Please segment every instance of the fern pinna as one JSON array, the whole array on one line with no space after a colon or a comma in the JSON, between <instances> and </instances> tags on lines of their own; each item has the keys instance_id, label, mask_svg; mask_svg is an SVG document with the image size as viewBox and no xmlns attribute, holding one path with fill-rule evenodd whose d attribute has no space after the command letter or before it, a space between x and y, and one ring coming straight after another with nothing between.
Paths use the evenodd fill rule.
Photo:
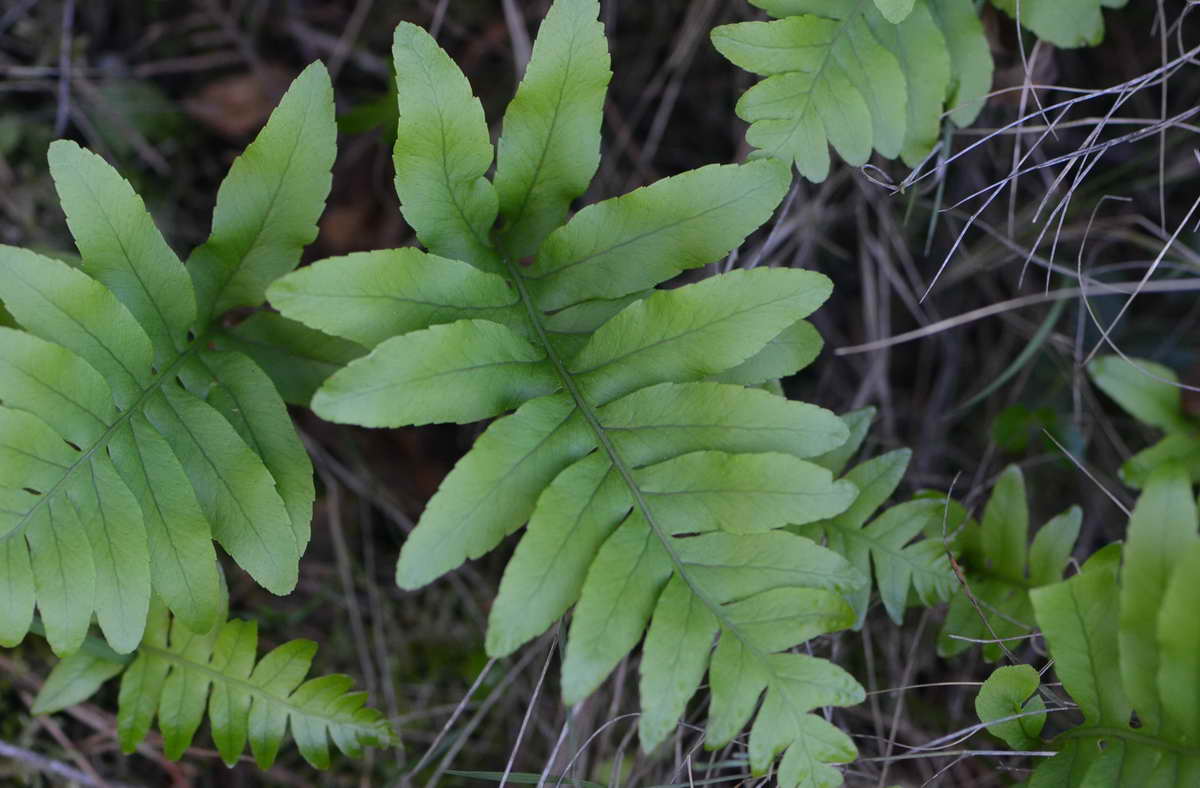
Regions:
<instances>
[{"instance_id":1,"label":"fern pinna","mask_svg":"<svg viewBox=\"0 0 1200 788\"><path fill-rule=\"evenodd\" d=\"M752 766L761 773L783 750L782 783L838 784L841 776L828 765L855 758L852 741L811 709L860 702L864 691L852 677L829 662L787 650L815 636L854 624L854 612L841 595L865 581L842 557L781 527L835 516L851 503L857 490L810 460L844 443L849 430L833 413L747 386L789 374L813 358L821 340L803 318L827 299L831 282L817 273L783 269L740 270L670 290L653 288L683 271L719 261L769 218L790 185L788 165L772 160L700 168L585 208L564 223L571 201L585 191L599 162L601 110L611 71L597 0L556 0L541 27L528 69L505 115L493 181L485 177L494 155L482 109L461 71L424 30L402 23L393 42L400 110L394 179L404 215L424 247L362 253L315 263L272 284L269 300L287 317L372 349L331 377L312 398L314 411L332 421L382 427L497 418L445 480L402 549L396 573L400 586L414 589L491 550L528 522L490 613L487 650L501 657L540 634L574 606L562 677L564 700L574 704L590 694L643 637L641 742L648 751L669 735L707 670L712 691L707 743L720 747L743 729L766 691L750 740Z\"/></svg>"},{"instance_id":2,"label":"fern pinna","mask_svg":"<svg viewBox=\"0 0 1200 788\"><path fill-rule=\"evenodd\" d=\"M178 760L190 746L207 710L212 738L223 761L230 766L238 762L248 742L258 767L268 769L275 761L289 727L303 758L318 769L330 766L329 738L347 755L359 756L364 746L389 744L394 735L380 712L364 706L366 693L349 691L353 680L340 674L304 680L317 647L311 640L292 640L257 658L257 627L253 621L225 620L224 607L215 626L205 632L194 632L156 599L152 601L145 636L131 660L93 643L57 663L33 704L34 713L51 713L88 699L105 681L121 673L116 732L123 751L132 753L143 741L157 715L165 756Z\"/></svg>"},{"instance_id":3,"label":"fern pinna","mask_svg":"<svg viewBox=\"0 0 1200 788\"><path fill-rule=\"evenodd\" d=\"M993 64L989 43L977 9L982 3L961 0L749 0L775 19L718 26L710 34L715 47L735 65L765 78L741 97L735 112L750 124L747 141L770 155L793 161L801 174L812 181L823 181L830 169L829 145L850 165L864 166L873 150L888 160L901 157L906 165L916 168L934 149L942 136L942 120L946 116L961 128L973 123L992 88ZM1050 43L1064 48L1099 43L1104 34L1103 7L1118 8L1126 0L992 0L992 4Z\"/></svg>"},{"instance_id":4,"label":"fern pinna","mask_svg":"<svg viewBox=\"0 0 1200 788\"><path fill-rule=\"evenodd\" d=\"M308 541L314 494L311 465L272 382L258 366L239 352L214 352L209 345L219 317L232 308L261 304L267 282L297 265L302 247L312 240L330 183L335 139L331 85L323 67L315 63L298 77L257 139L234 164L219 193L210 239L192 253L186 268L168 246L135 191L104 160L68 141L50 146L50 168L82 260L80 269L26 250L0 245L0 298L22 329L0 328L0 593L0 644L13 646L25 636L37 608L49 645L61 656L75 651L86 635L93 614L112 649L127 654L140 644L153 597L158 597L190 630L208 632L221 618L220 576L213 538L262 586L281 595L296 585L298 560Z\"/></svg>"},{"instance_id":5,"label":"fern pinna","mask_svg":"<svg viewBox=\"0 0 1200 788\"><path fill-rule=\"evenodd\" d=\"M1200 627L1195 611L1200 602L1195 579L1200 571L1200 545L1196 503L1187 468L1168 462L1152 472L1131 516L1125 544L1108 546L1092 556L1075 577L1030 591L1033 613L1053 659L1054 671L1083 718L1073 728L1064 726L1048 741L1041 741L1046 705L1040 698L1027 699L1039 690L1038 672L1026 666L1002 668L982 686L976 707L990 731L1018 750L1055 750L1057 754L1038 764L1027 784L1032 788L1118 788L1122 786L1185 786L1200 784ZM1055 699L1059 690L1048 690L1045 694ZM1060 704L1057 713L1071 708Z\"/></svg>"}]
</instances>

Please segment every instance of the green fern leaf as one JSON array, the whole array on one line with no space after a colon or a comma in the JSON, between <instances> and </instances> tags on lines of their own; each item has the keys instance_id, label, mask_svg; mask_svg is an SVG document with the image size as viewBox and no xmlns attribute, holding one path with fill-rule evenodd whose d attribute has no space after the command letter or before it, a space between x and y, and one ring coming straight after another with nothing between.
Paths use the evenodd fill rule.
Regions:
<instances>
[{"instance_id":1,"label":"green fern leaf","mask_svg":"<svg viewBox=\"0 0 1200 788\"><path fill-rule=\"evenodd\" d=\"M777 21L730 24L712 30L713 44L732 63L766 78L738 101L737 114L751 124L747 140L768 155L795 162L800 173L811 180L822 181L830 170L829 144L849 163L858 167L866 163L873 148L886 158L901 156L909 166L916 166L939 140L942 110L947 104L956 111L955 120L970 122L977 113L981 98L990 87L991 57L970 0L891 0L875 2L836 3L825 0L753 0Z\"/></svg>"},{"instance_id":2,"label":"green fern leaf","mask_svg":"<svg viewBox=\"0 0 1200 788\"><path fill-rule=\"evenodd\" d=\"M1143 359L1099 356L1088 365L1088 372L1094 383L1136 420L1168 433L1158 443L1138 453L1122 465L1120 478L1132 487L1141 488L1151 473L1163 464L1174 463L1190 471L1193 482L1200 481L1200 425L1194 416L1185 412L1178 375L1168 367Z\"/></svg>"},{"instance_id":3,"label":"green fern leaf","mask_svg":"<svg viewBox=\"0 0 1200 788\"><path fill-rule=\"evenodd\" d=\"M907 468L911 455L909 450L897 450L861 463L842 477L861 491L847 510L830 519L794 528L797 533L825 543L831 550L843 556L865 577L871 577L873 567L880 598L893 622L901 625L911 589L922 604L932 605L950 598L957 584L946 546L939 539L912 540L921 533L934 534L954 530L965 518L960 506L944 497L926 497L893 506L878 516L867 526L867 520L892 496ZM848 598L856 614L855 628L863 626L869 604L870 584L850 591ZM869 415L857 432L865 436ZM834 469L840 471L846 460L840 458ZM848 419L848 427L859 419Z\"/></svg>"},{"instance_id":4,"label":"green fern leaf","mask_svg":"<svg viewBox=\"0 0 1200 788\"><path fill-rule=\"evenodd\" d=\"M1022 664L1002 667L994 671L981 687L975 702L976 713L984 723L999 720L988 727L988 731L1005 742L1014 749L1025 749L1038 746L1037 737L1045 724L1045 714L1032 713L1045 709L1045 703L1036 693L1040 685L1040 675L1031 666Z\"/></svg>"},{"instance_id":5,"label":"green fern leaf","mask_svg":"<svg viewBox=\"0 0 1200 788\"><path fill-rule=\"evenodd\" d=\"M292 640L257 658L257 629L253 621L224 620L207 632L198 634L171 616L157 601L151 608L145 638L132 659L81 650L57 663L35 701L35 713L52 713L87 699L109 678L122 673L116 729L123 751L132 752L144 739L157 715L167 757L176 761L190 747L207 711L213 740L224 762L231 767L238 761L248 742L259 768L268 769L275 761L289 726L302 756L315 768L329 768L329 738L346 754L357 757L364 746L385 746L394 739L390 727L379 711L364 706L365 693L350 692L351 678L334 674L304 681L317 647L312 641Z\"/></svg>"},{"instance_id":6,"label":"green fern leaf","mask_svg":"<svg viewBox=\"0 0 1200 788\"><path fill-rule=\"evenodd\" d=\"M956 545L971 594L961 593L953 598L938 640L939 655L948 656L960 653L970 647L969 639L991 640L1026 635L1034 630L1030 590L1059 581L1068 563L1080 530L1082 514L1078 507L1072 507L1049 521L1039 529L1030 546L1029 541L1029 518L1024 476L1015 464L1002 473L985 508L982 524L967 523L958 536ZM983 646L984 657L991 661L998 659L1002 651L1000 644L992 642Z\"/></svg>"},{"instance_id":7,"label":"green fern leaf","mask_svg":"<svg viewBox=\"0 0 1200 788\"><path fill-rule=\"evenodd\" d=\"M332 96L327 74L316 64L298 77L262 133L233 167L219 195L213 236L185 268L166 243L131 187L100 158L70 142L54 142L48 159L69 224L83 259L81 269L13 247L0 247L0 297L23 330L0 328L0 531L7 595L0 627L0 643L13 646L26 635L36 604L51 648L64 656L82 643L93 615L113 649L126 654L140 643L152 594L160 596L180 620L197 631L208 631L218 619L220 593L214 539L267 590L284 594L295 585L299 555L306 545L314 495L311 467L273 384L252 361L237 353L208 349L213 311L260 302L265 280L295 265L325 197L333 154Z\"/></svg>"},{"instance_id":8,"label":"green fern leaf","mask_svg":"<svg viewBox=\"0 0 1200 788\"><path fill-rule=\"evenodd\" d=\"M1048 744L1059 753L1037 767L1028 784L1050 788L1082 786L1106 788L1130 785L1191 785L1200 775L1200 722L1194 701L1199 690L1196 656L1200 643L1200 628L1196 624L1196 573L1200 571L1200 543L1196 505L1187 475L1180 466L1166 465L1152 475L1132 515L1122 565L1119 545L1111 545L1093 556L1076 577L1031 591L1033 610L1052 655L1056 674L1084 717L1082 723L1063 732Z\"/></svg>"},{"instance_id":9,"label":"green fern leaf","mask_svg":"<svg viewBox=\"0 0 1200 788\"><path fill-rule=\"evenodd\" d=\"M825 661L781 651L854 622L842 595L865 581L843 558L782 527L834 516L849 506L857 490L813 461L845 442L849 428L830 412L744 386L791 374L817 354L821 341L804 319L829 296L830 282L813 272L766 268L738 271L670 289L654 289L681 272L719 261L768 220L790 186L790 168L775 160L705 167L584 208L563 224L568 203L583 192L593 171L608 60L595 0L556 0L542 28L525 79L505 118L495 188L485 179L492 153L481 109L464 77L427 34L405 24L395 39L401 120L396 183L404 214L429 252L397 250L325 260L275 282L268 296L286 317L372 348L370 353L333 375L313 398L315 412L336 421L379 427L496 417L435 493L400 553L396 579L403 588L419 587L494 548L526 524L493 606L486 641L490 655L504 656L540 634L575 606L562 678L566 701L581 701L644 638L642 747L652 749L672 730L707 670L715 690L709 740L717 745L737 734L767 694L751 737L753 768L761 773L782 750L791 775L838 773L828 765L855 757L848 739L808 712L822 705L858 703L864 692L851 676ZM545 124L548 106L562 122Z\"/></svg>"},{"instance_id":10,"label":"green fern leaf","mask_svg":"<svg viewBox=\"0 0 1200 788\"><path fill-rule=\"evenodd\" d=\"M597 119L601 116L605 94L611 75L602 24L598 21L599 0L554 5L542 23L527 71L505 115L497 158L495 186L505 223L500 239L501 248L515 260L534 254L551 231L560 225L572 200L586 190L600 163L600 126Z\"/></svg>"}]
</instances>

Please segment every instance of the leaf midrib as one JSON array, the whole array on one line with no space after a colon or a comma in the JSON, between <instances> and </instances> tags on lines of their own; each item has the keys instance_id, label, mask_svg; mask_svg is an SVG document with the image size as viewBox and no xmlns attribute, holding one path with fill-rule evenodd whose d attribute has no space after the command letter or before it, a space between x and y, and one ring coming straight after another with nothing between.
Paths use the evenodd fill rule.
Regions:
<instances>
[{"instance_id":1,"label":"leaf midrib","mask_svg":"<svg viewBox=\"0 0 1200 788\"><path fill-rule=\"evenodd\" d=\"M25 514L17 525L0 539L1 541L21 535L42 506L49 505L49 501L62 491L69 479L95 455L107 446L114 435L126 425L135 414L140 413L151 396L160 392L163 386L185 361L193 355L208 336L207 332L198 337L165 368L143 388L138 396L128 407L121 411L113 422L64 472L61 478L48 490L43 493L35 504Z\"/></svg>"},{"instance_id":2,"label":"leaf midrib","mask_svg":"<svg viewBox=\"0 0 1200 788\"><path fill-rule=\"evenodd\" d=\"M140 653L145 653L171 663L181 669L203 674L213 683L219 682L238 689L248 694L261 699L275 706L287 709L289 713L321 720L329 727L353 727L377 736L378 732L375 727L360 722L340 720L322 713L316 713L295 704L247 680L226 674L207 664L196 662L177 652L157 646L143 644L137 648ZM256 667L262 661L256 659Z\"/></svg>"},{"instance_id":3,"label":"leaf midrib","mask_svg":"<svg viewBox=\"0 0 1200 788\"><path fill-rule=\"evenodd\" d=\"M503 256L503 261L526 309L530 322L565 388L595 435L600 446L630 492L634 505L663 547L675 571L687 585L692 594L703 603L720 623L723 629L733 635L769 669L768 655L751 641L720 604L705 592L687 571L685 562L675 548L671 536L656 520L642 490L633 475L632 469L617 449L593 407L586 399L578 383L548 336L542 314L532 299L521 271L509 257Z\"/></svg>"}]
</instances>

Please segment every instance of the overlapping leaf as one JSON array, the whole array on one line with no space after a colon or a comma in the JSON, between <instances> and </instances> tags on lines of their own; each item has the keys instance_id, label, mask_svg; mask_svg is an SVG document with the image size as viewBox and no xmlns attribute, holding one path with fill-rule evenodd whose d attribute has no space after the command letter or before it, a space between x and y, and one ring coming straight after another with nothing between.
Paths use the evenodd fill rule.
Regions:
<instances>
[{"instance_id":1,"label":"overlapping leaf","mask_svg":"<svg viewBox=\"0 0 1200 788\"><path fill-rule=\"evenodd\" d=\"M956 546L970 591L954 595L938 639L938 650L943 657L957 654L971 647L971 640L989 641L982 651L988 660L997 660L1002 652L1001 643L1007 638L1018 638L1034 632L1031 590L1060 581L1071 556L1081 526L1082 514L1078 507L1072 507L1043 525L1029 545L1029 513L1023 474L1015 464L1002 473L985 508L981 524L967 523L959 533Z\"/></svg>"},{"instance_id":2,"label":"overlapping leaf","mask_svg":"<svg viewBox=\"0 0 1200 788\"><path fill-rule=\"evenodd\" d=\"M830 295L830 281L814 272L766 268L734 272L672 289L654 289L682 271L719 261L769 218L790 184L790 167L774 160L700 168L584 208L562 225L568 204L585 190L598 162L600 111L609 66L596 0L557 0L543 24L528 71L504 120L495 187L485 177L494 156L481 110L462 74L424 31L401 24L395 40L400 118L395 160L402 211L428 252L408 248L325 260L276 282L268 296L286 317L371 349L325 382L312 400L319 416L373 427L495 418L442 484L404 546L396 569L399 585L415 589L483 554L528 523L506 571L488 623L487 651L504 656L544 631L573 607L562 685L569 703L589 695L644 636L642 745L649 750L670 733L707 670L715 691L708 737L715 745L736 736L767 692L751 737L753 766L762 772L780 751L793 784L816 774L828 785L830 766L854 758L853 744L810 710L860 701L863 691L849 675L824 661L782 651L854 621L842 595L865 581L842 557L782 528L839 514L857 494L854 486L811 461L844 443L848 427L830 412L743 385L790 374L813 358L821 343L804 319Z\"/></svg>"},{"instance_id":3,"label":"overlapping leaf","mask_svg":"<svg viewBox=\"0 0 1200 788\"><path fill-rule=\"evenodd\" d=\"M330 766L329 739L345 754L358 757L364 747L390 744L394 734L380 712L364 706L366 693L350 691L352 679L340 674L304 680L318 646L309 640L290 640L258 658L257 628L254 622L223 619L210 630L199 634L172 617L157 600L151 609L145 637L131 662L80 650L56 664L34 705L36 713L51 713L87 699L110 677L122 673L116 729L123 750L129 754L142 742L157 716L167 757L177 761L190 746L204 718L208 716L212 738L224 762L231 767L239 760L248 742L257 765L264 770L274 763L289 728L303 758L318 769Z\"/></svg>"},{"instance_id":4,"label":"overlapping leaf","mask_svg":"<svg viewBox=\"0 0 1200 788\"><path fill-rule=\"evenodd\" d=\"M83 261L80 270L25 250L0 246L0 297L23 330L0 329L0 558L4 605L0 605L0 644L13 645L24 637L37 607L49 642L58 654L69 654L82 642L94 613L112 648L127 654L140 642L152 594L161 597L181 621L200 632L209 630L217 620L219 597L214 539L266 589L284 594L296 584L297 561L308 540L313 493L311 467L272 383L245 355L208 349L211 316L229 307L261 302L264 281L297 264L301 246L311 238L328 189L334 139L331 87L324 69L314 64L297 79L259 137L235 163L218 199L212 236L185 268L164 240L134 190L100 158L68 142L56 142L49 151L52 174Z\"/></svg>"},{"instance_id":5,"label":"overlapping leaf","mask_svg":"<svg viewBox=\"0 0 1200 788\"><path fill-rule=\"evenodd\" d=\"M970 0L904 0L837 2L830 0L752 0L777 20L726 25L712 30L712 41L721 53L738 66L765 77L739 100L736 113L751 125L746 139L763 153L795 163L801 174L813 181L824 180L831 166L828 149L831 144L847 162L858 167L866 163L873 149L886 158L901 157L913 167L931 151L939 137L943 107L951 110L955 122L963 126L974 120L991 85L992 61L984 32Z\"/></svg>"},{"instance_id":6,"label":"overlapping leaf","mask_svg":"<svg viewBox=\"0 0 1200 788\"><path fill-rule=\"evenodd\" d=\"M1194 612L1200 601L1195 580L1200 568L1200 542L1195 501L1187 475L1180 466L1167 464L1150 476L1130 520L1122 566L1120 546L1112 545L1093 556L1076 577L1031 591L1033 611L1053 658L1055 672L1082 715L1082 722L1059 734L1050 743L1035 742L1039 749L1053 748L1059 753L1038 765L1028 783L1033 788L1051 788L1192 785L1200 778L1200 719L1195 706L1200 689L1197 655L1200 651L1200 629Z\"/></svg>"},{"instance_id":7,"label":"overlapping leaf","mask_svg":"<svg viewBox=\"0 0 1200 788\"><path fill-rule=\"evenodd\" d=\"M923 533L933 535L954 532L966 517L960 506L944 497L923 497L891 507L879 515L868 525L867 520L891 497L906 471L911 454L908 450L897 450L863 462L842 476L861 491L847 510L832 518L793 528L798 533L823 542L832 550L843 556L865 577L872 577L872 566L881 601L894 622L900 625L912 595L923 605L932 605L950 598L957 585L946 544L939 538L914 539ZM847 414L844 418L853 437L834 455L819 458L817 462L835 473L840 473L865 436L873 409ZM865 619L872 586L865 584L847 596L855 612L855 627L861 627Z\"/></svg>"}]
</instances>

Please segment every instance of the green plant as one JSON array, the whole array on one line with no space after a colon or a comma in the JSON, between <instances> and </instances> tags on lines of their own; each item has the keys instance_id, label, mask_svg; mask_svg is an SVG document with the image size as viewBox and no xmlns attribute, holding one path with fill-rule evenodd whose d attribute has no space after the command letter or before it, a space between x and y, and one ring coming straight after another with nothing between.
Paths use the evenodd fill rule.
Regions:
<instances>
[{"instance_id":1,"label":"green plant","mask_svg":"<svg viewBox=\"0 0 1200 788\"><path fill-rule=\"evenodd\" d=\"M762 773L782 751L781 783L838 785L841 774L827 765L854 759L852 740L811 711L820 706L858 703L864 690L831 662L787 650L820 634L851 626L856 616L841 596L865 580L844 558L782 528L837 515L853 501L857 490L810 460L845 443L849 430L836 415L753 387L795 371L815 357L821 339L803 318L825 301L832 285L819 273L782 269L741 270L672 289L652 289L681 272L720 260L770 217L791 183L789 167L774 160L701 168L584 208L563 225L570 202L585 190L599 162L599 120L610 65L596 0L557 0L542 25L527 72L504 118L494 182L484 177L494 157L482 111L462 73L425 31L404 23L396 30L394 47L400 114L394 165L402 212L425 247L361 253L319 262L271 285L269 299L285 316L372 349L321 385L311 406L328 420L376 427L477 420L498 416L445 480L402 549L396 572L400 586L414 589L491 550L528 522L490 611L487 652L502 657L540 634L574 606L562 676L563 698L573 704L587 697L646 634L641 661L641 744L648 752L672 731L707 670L712 693L707 733L710 747L728 743L759 710L749 741L752 767Z\"/></svg>"},{"instance_id":2,"label":"green plant","mask_svg":"<svg viewBox=\"0 0 1200 788\"><path fill-rule=\"evenodd\" d=\"M302 247L313 238L329 185L334 149L331 85L322 66L313 64L297 79L258 138L234 164L219 193L210 239L192 253L186 269L167 244L131 187L100 158L70 142L53 143L49 165L83 262L79 268L14 247L0 247L0 297L24 331L0 328L0 484L0 551L5 604L0 615L0 643L11 646L23 639L37 606L46 636L57 654L70 654L83 642L94 611L104 636L118 653L129 653L140 643L152 597L156 595L192 630L206 632L217 622L220 603L214 538L260 584L276 594L287 594L296 584L298 559L308 541L314 494L311 465L268 376L242 354L209 350L212 327L226 310L262 303L266 283L297 264Z\"/></svg>"},{"instance_id":3,"label":"green plant","mask_svg":"<svg viewBox=\"0 0 1200 788\"><path fill-rule=\"evenodd\" d=\"M950 598L958 586L946 542L940 536L956 532L966 516L960 505L943 495L927 494L889 508L866 525L872 514L893 495L908 467L911 451L896 450L860 463L842 477L859 488L859 494L847 510L829 519L788 529L823 543L844 557L867 578L874 575L881 600L890 618L900 626L910 599L929 607ZM839 475L865 437L875 409L866 409L844 415L851 436L843 446L815 461ZM856 615L856 628L862 628L869 607L871 587L868 583L846 593ZM922 533L931 538L913 540Z\"/></svg>"},{"instance_id":4,"label":"green plant","mask_svg":"<svg viewBox=\"0 0 1200 788\"><path fill-rule=\"evenodd\" d=\"M901 156L909 166L916 166L938 143L944 106L957 126L967 126L976 118L991 87L993 65L988 44L971 0L917 0L907 3L831 2L827 0L751 0L777 20L731 24L715 28L710 36L718 51L736 65L766 78L741 96L735 111L751 124L746 140L765 154L795 163L800 173L810 180L823 181L830 168L829 144L849 163L858 167L866 163L873 148L886 158Z\"/></svg>"},{"instance_id":5,"label":"green plant","mask_svg":"<svg viewBox=\"0 0 1200 788\"><path fill-rule=\"evenodd\" d=\"M0 246L0 295L19 328L0 327L0 645L15 646L34 628L61 657L33 709L42 714L84 700L108 678L123 672L118 725L122 747L129 752L143 739L157 710L169 757L178 758L189 745L208 703L214 738L227 764L237 760L248 736L259 766L271 765L289 722L305 758L318 767L328 765L327 734L347 753L391 739L387 725L339 675L301 683L316 646L294 640L255 662L256 628L251 622L225 621L227 604L213 538L261 585L276 594L288 594L296 584L299 558L308 542L314 495L311 466L271 378L245 354L214 348L224 312L262 303L267 282L297 265L303 246L313 238L329 187L335 140L331 83L323 67L314 63L297 78L257 138L234 164L218 195L211 236L183 265L171 250L133 189L103 159L71 142L54 142L49 153L51 172L81 257L80 268L26 250ZM87 638L93 612L108 644Z\"/></svg>"},{"instance_id":6,"label":"green plant","mask_svg":"<svg viewBox=\"0 0 1200 788\"><path fill-rule=\"evenodd\" d=\"M967 521L954 536L953 547L964 575L965 589L953 597L938 639L938 653L947 658L970 648L972 641L985 641L983 655L992 662L1000 657L1006 640L1029 635L1034 630L1031 594L1037 588L1058 582L1066 569L1081 527L1082 511L1075 505L1043 525L1029 544L1029 514L1024 477L1019 467L1011 465L1002 472L984 509L982 522Z\"/></svg>"},{"instance_id":7,"label":"green plant","mask_svg":"<svg viewBox=\"0 0 1200 788\"><path fill-rule=\"evenodd\" d=\"M1042 703L1026 706L1025 700L1039 688L1035 671L1026 670L1022 679L1006 667L984 684L977 703L982 722L1014 748L1056 749L1056 755L1038 765L1028 783L1031 788L1194 785L1200 778L1200 717L1195 709L1200 686L1197 656L1200 652L1200 632L1195 613L1199 601L1195 579L1200 569L1200 550L1196 504L1188 475L1179 465L1166 464L1151 474L1130 519L1125 546L1111 545L1095 554L1075 577L1031 591L1033 613L1054 661L1054 670L1082 716L1082 723L1061 731L1047 743L1040 741Z\"/></svg>"},{"instance_id":8,"label":"green plant","mask_svg":"<svg viewBox=\"0 0 1200 788\"><path fill-rule=\"evenodd\" d=\"M823 181L830 168L829 144L854 167L866 164L873 149L886 159L901 157L908 166L917 167L942 137L942 119L947 116L960 128L973 123L992 87L993 64L989 44L972 0L888 0L840 2L829 0L750 0L776 20L730 24L715 28L710 36L717 49L735 65L766 78L746 92L735 107L738 115L751 124L746 140L767 155L793 161L801 174L812 181ZM1019 15L1023 25L1056 46L1079 46L1099 43L1105 33L1101 7L1122 7L1124 0L1024 0ZM993 5L1016 17L1016 0L993 0Z\"/></svg>"},{"instance_id":9,"label":"green plant","mask_svg":"<svg viewBox=\"0 0 1200 788\"><path fill-rule=\"evenodd\" d=\"M1165 462L1176 462L1189 472L1193 482L1200 482L1200 420L1185 411L1178 375L1168 367L1147 360L1114 356L1099 356L1088 365L1089 375L1098 387L1137 420L1167 434L1163 439L1132 457L1122 465L1120 478L1133 488L1141 488L1151 473Z\"/></svg>"},{"instance_id":10,"label":"green plant","mask_svg":"<svg viewBox=\"0 0 1200 788\"><path fill-rule=\"evenodd\" d=\"M316 768L329 767L328 737L346 754L357 757L363 746L386 745L393 739L390 727L378 711L363 706L367 694L348 692L353 680L346 676L330 675L304 681L317 647L311 640L291 640L256 659L257 626L251 621L221 619L209 632L195 633L156 601L151 608L145 636L131 661L95 642L60 661L49 675L33 706L34 713L52 713L88 699L107 679L122 674L116 727L122 750L129 754L143 741L157 714L166 757L178 760L191 744L207 708L214 742L225 764L235 765L248 741L259 768L266 769L273 765L289 725L303 758Z\"/></svg>"}]
</instances>

